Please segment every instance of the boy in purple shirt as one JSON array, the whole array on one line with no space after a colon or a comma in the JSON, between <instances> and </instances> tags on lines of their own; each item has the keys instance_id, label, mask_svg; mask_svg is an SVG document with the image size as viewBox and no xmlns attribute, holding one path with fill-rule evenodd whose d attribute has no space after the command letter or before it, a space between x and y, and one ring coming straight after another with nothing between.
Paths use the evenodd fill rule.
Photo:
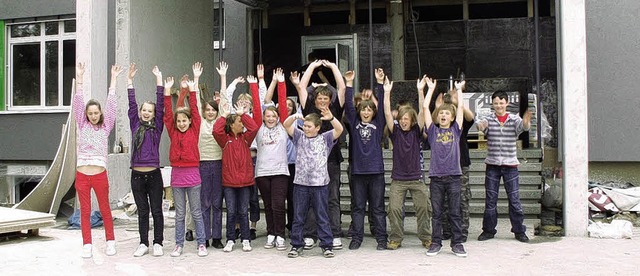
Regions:
<instances>
[{"instance_id":1,"label":"boy in purple shirt","mask_svg":"<svg viewBox=\"0 0 640 276\"><path fill-rule=\"evenodd\" d=\"M451 247L454 255L465 258L467 254L462 244L463 240L462 231L462 222L460 205L461 181L460 152L459 143L462 131L463 110L462 103L462 95L461 90L458 95L457 107L450 103L446 103L436 109L436 113L438 126L432 119L432 115L429 106L429 101L424 101L424 111L425 129L428 141L431 147L431 155L429 173L431 183L430 187L433 212L432 222L433 236L432 243L427 252L427 256L436 256L442 248L442 232L441 217L446 194L449 200L449 218L452 229ZM429 88L426 98L431 99L436 84L435 80L429 78L425 75L418 83L419 88L428 83ZM456 82L456 87L462 87L463 83Z\"/></svg>"}]
</instances>

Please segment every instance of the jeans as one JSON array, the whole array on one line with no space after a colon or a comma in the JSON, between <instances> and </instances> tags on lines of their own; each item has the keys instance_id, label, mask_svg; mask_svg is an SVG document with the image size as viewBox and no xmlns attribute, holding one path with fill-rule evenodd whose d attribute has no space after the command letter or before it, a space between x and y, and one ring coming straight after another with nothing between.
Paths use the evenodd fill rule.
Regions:
<instances>
[{"instance_id":1,"label":"jeans","mask_svg":"<svg viewBox=\"0 0 640 276\"><path fill-rule=\"evenodd\" d=\"M287 191L288 175L275 175L273 176L265 176L256 178L256 182L260 192L264 205L265 215L268 235L272 235L276 236L285 237L285 223L286 216L285 203L287 196Z\"/></svg>"},{"instance_id":2,"label":"jeans","mask_svg":"<svg viewBox=\"0 0 640 276\"><path fill-rule=\"evenodd\" d=\"M191 215L195 225L197 245L205 244L204 228L201 209L200 199L201 185L198 185L193 187L172 187L174 199L174 206L176 211L175 236L177 246L183 247L185 236L185 220L187 199L188 197L188 201Z\"/></svg>"},{"instance_id":3,"label":"jeans","mask_svg":"<svg viewBox=\"0 0 640 276\"><path fill-rule=\"evenodd\" d=\"M202 181L201 202L205 235L205 240L214 239L221 239L222 229L222 203L223 199L222 184L222 160L214 160L210 161L200 161L200 173Z\"/></svg>"},{"instance_id":4,"label":"jeans","mask_svg":"<svg viewBox=\"0 0 640 276\"><path fill-rule=\"evenodd\" d=\"M408 190L411 194L417 218L417 234L419 239L424 242L430 241L432 233L431 224L431 206L428 195L428 190L423 180L412 180L408 181L392 180L389 195L389 211L388 215L390 224L389 240L401 243L403 239L404 225L403 221L404 217L404 202L406 193Z\"/></svg>"},{"instance_id":5,"label":"jeans","mask_svg":"<svg viewBox=\"0 0 640 276\"><path fill-rule=\"evenodd\" d=\"M235 241L236 238L235 229L236 222L240 225L241 235L246 240L250 235L248 216L249 200L251 188L256 185L237 188L231 187L223 187L225 203L226 201L227 212L226 235L227 241Z\"/></svg>"},{"instance_id":6,"label":"jeans","mask_svg":"<svg viewBox=\"0 0 640 276\"><path fill-rule=\"evenodd\" d=\"M328 186L328 215L329 217L331 230L333 237L342 237L341 220L340 197L340 178L341 172L339 162L328 161L327 166L330 179ZM315 215L313 213L309 213L305 227L305 237L317 238L316 219Z\"/></svg>"},{"instance_id":7,"label":"jeans","mask_svg":"<svg viewBox=\"0 0 640 276\"><path fill-rule=\"evenodd\" d=\"M496 234L497 219L498 215L497 210L498 193L499 189L500 179L502 177L507 195L509 204L509 216L512 227L510 231L516 234L525 233L526 227L524 224L524 212L521 206L519 195L519 175L517 167L486 165L485 189L486 191L485 208L482 228L484 233Z\"/></svg>"},{"instance_id":8,"label":"jeans","mask_svg":"<svg viewBox=\"0 0 640 276\"><path fill-rule=\"evenodd\" d=\"M260 220L260 211L259 200L258 187L255 185L251 185L250 188L249 212L249 220L252 222L256 222ZM252 157L254 169L255 172L256 157Z\"/></svg>"},{"instance_id":9,"label":"jeans","mask_svg":"<svg viewBox=\"0 0 640 276\"><path fill-rule=\"evenodd\" d=\"M291 233L291 245L295 248L300 248L304 246L303 234L303 230L307 217L309 207L312 207L315 211L317 235L320 239L320 247L324 249L332 249L333 243L333 237L329 217L327 213L328 205L328 186L305 186L296 184L294 187L294 220Z\"/></svg>"},{"instance_id":10,"label":"jeans","mask_svg":"<svg viewBox=\"0 0 640 276\"><path fill-rule=\"evenodd\" d=\"M153 217L154 236L153 243L162 245L163 241L164 219L162 209L163 185L163 181L160 169L156 169L148 172L141 172L132 170L131 175L131 187L138 212L138 223L140 239L140 243L149 246L148 234L149 228L149 216L150 210Z\"/></svg>"},{"instance_id":11,"label":"jeans","mask_svg":"<svg viewBox=\"0 0 640 276\"><path fill-rule=\"evenodd\" d=\"M463 240L466 240L468 236L469 222L470 213L469 208L469 202L472 196L469 184L469 167L464 166L461 167L462 171L461 180L461 197L460 202L462 221L462 232ZM449 224L448 209L448 198L445 193L445 202L443 206L442 218L440 222L442 226L444 236L451 236L451 225Z\"/></svg>"},{"instance_id":12,"label":"jeans","mask_svg":"<svg viewBox=\"0 0 640 276\"><path fill-rule=\"evenodd\" d=\"M115 240L112 215L109 203L109 184L106 170L96 175L86 175L80 172L76 172L75 186L80 203L81 225L83 244L91 244L92 242L90 217L91 213L91 188L95 192L99 207L103 220L106 238L107 241L111 240Z\"/></svg>"},{"instance_id":13,"label":"jeans","mask_svg":"<svg viewBox=\"0 0 640 276\"><path fill-rule=\"evenodd\" d=\"M288 164L289 174L287 190L287 221L286 228L290 230L292 226L294 218L294 211L293 194L293 190L294 184L293 182L295 178L295 164Z\"/></svg>"},{"instance_id":14,"label":"jeans","mask_svg":"<svg viewBox=\"0 0 640 276\"><path fill-rule=\"evenodd\" d=\"M356 241L362 242L364 234L364 218L366 210L366 203L369 202L370 216L372 227L372 233L375 237L377 242L387 241L386 223L385 200L384 196L385 192L385 187L384 174L368 174L366 175L352 175L351 179L352 181L353 192L352 197L354 204L351 215L352 219L353 233L352 239Z\"/></svg>"},{"instance_id":15,"label":"jeans","mask_svg":"<svg viewBox=\"0 0 640 276\"><path fill-rule=\"evenodd\" d=\"M433 209L432 225L433 235L433 243L440 245L442 245L442 240L443 234L441 220L448 219L450 223L452 234L451 245L458 244L463 242L462 231L461 209L460 205L461 193L461 183L460 176L445 176L441 177L431 177L430 191L431 195L431 201ZM448 218L442 218L445 201L445 195L448 199L449 211Z\"/></svg>"}]
</instances>

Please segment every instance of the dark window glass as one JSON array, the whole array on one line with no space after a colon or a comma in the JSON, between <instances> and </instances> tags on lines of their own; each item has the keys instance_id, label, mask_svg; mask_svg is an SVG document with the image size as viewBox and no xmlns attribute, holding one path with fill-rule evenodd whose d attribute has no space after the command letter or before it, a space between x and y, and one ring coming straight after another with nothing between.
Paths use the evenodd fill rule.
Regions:
<instances>
[{"instance_id":1,"label":"dark window glass","mask_svg":"<svg viewBox=\"0 0 640 276\"><path fill-rule=\"evenodd\" d=\"M46 106L57 106L59 101L58 94L58 52L59 48L58 41L50 41L45 43L45 100Z\"/></svg>"},{"instance_id":2,"label":"dark window glass","mask_svg":"<svg viewBox=\"0 0 640 276\"><path fill-rule=\"evenodd\" d=\"M20 37L39 36L41 32L41 28L39 23L31 23L33 24L29 24L15 25L11 26L11 37L15 38Z\"/></svg>"},{"instance_id":3,"label":"dark window glass","mask_svg":"<svg viewBox=\"0 0 640 276\"><path fill-rule=\"evenodd\" d=\"M67 33L72 33L76 32L76 21L74 20L66 20L68 21L64 21L64 32Z\"/></svg>"},{"instance_id":4,"label":"dark window glass","mask_svg":"<svg viewBox=\"0 0 640 276\"><path fill-rule=\"evenodd\" d=\"M63 101L63 105L69 106L71 102L71 92L73 81L74 76L75 78L75 68L76 44L76 40L64 40L63 43L63 54L62 58L63 64Z\"/></svg>"},{"instance_id":5,"label":"dark window glass","mask_svg":"<svg viewBox=\"0 0 640 276\"><path fill-rule=\"evenodd\" d=\"M13 70L13 106L21 106L40 105L40 53L40 44L24 44L13 46L13 62L12 66Z\"/></svg>"},{"instance_id":6,"label":"dark window glass","mask_svg":"<svg viewBox=\"0 0 640 276\"><path fill-rule=\"evenodd\" d=\"M387 23L387 18L386 9L381 8L379 9L373 9L372 12L372 23L375 24L382 24ZM369 22L369 13L368 9L359 9L361 10L356 10L356 24L368 24Z\"/></svg>"},{"instance_id":7,"label":"dark window glass","mask_svg":"<svg viewBox=\"0 0 640 276\"><path fill-rule=\"evenodd\" d=\"M59 28L59 23L57 22L46 22L45 25L45 35L54 35L58 34Z\"/></svg>"},{"instance_id":8,"label":"dark window glass","mask_svg":"<svg viewBox=\"0 0 640 276\"><path fill-rule=\"evenodd\" d=\"M223 7L222 11L223 15L222 16L223 20L222 21L222 35L220 35L220 28L219 30L220 22L220 17L219 15L220 11L217 7L214 11L213 17L214 21L213 30L213 40L216 41L220 41L220 37L222 37L223 42L224 40L224 30L225 26L224 17L224 13L225 11Z\"/></svg>"},{"instance_id":9,"label":"dark window glass","mask_svg":"<svg viewBox=\"0 0 640 276\"><path fill-rule=\"evenodd\" d=\"M525 2L517 2L497 3L475 4L469 4L469 19L480 19L503 18L528 17L528 8L526 0Z\"/></svg>"}]
</instances>

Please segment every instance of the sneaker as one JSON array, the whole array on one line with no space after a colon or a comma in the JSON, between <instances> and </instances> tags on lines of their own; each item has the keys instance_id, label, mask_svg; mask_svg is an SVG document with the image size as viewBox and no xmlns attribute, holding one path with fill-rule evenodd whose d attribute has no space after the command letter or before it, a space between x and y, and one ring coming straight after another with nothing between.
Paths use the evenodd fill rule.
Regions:
<instances>
[{"instance_id":1,"label":"sneaker","mask_svg":"<svg viewBox=\"0 0 640 276\"><path fill-rule=\"evenodd\" d=\"M276 238L276 249L280 251L286 250L287 248L286 244L285 243L285 239L279 236L277 237Z\"/></svg>"},{"instance_id":2,"label":"sneaker","mask_svg":"<svg viewBox=\"0 0 640 276\"><path fill-rule=\"evenodd\" d=\"M213 248L220 249L224 248L224 245L222 244L220 239L213 239L211 245Z\"/></svg>"},{"instance_id":3,"label":"sneaker","mask_svg":"<svg viewBox=\"0 0 640 276\"><path fill-rule=\"evenodd\" d=\"M464 248L464 246L460 243L459 243L452 246L452 251L456 256L461 257L467 257L467 253ZM427 254L428 256L428 253Z\"/></svg>"},{"instance_id":4,"label":"sneaker","mask_svg":"<svg viewBox=\"0 0 640 276\"><path fill-rule=\"evenodd\" d=\"M337 237L339 238L334 238L333 241L333 249L338 250L342 249L343 246L342 245L341 238Z\"/></svg>"},{"instance_id":5,"label":"sneaker","mask_svg":"<svg viewBox=\"0 0 640 276\"><path fill-rule=\"evenodd\" d=\"M183 250L183 247L179 245L176 245L175 249L173 251L170 255L173 257L178 257L182 254Z\"/></svg>"},{"instance_id":6,"label":"sneaker","mask_svg":"<svg viewBox=\"0 0 640 276\"><path fill-rule=\"evenodd\" d=\"M145 244L140 244L136 250L133 254L134 257L140 257L148 253L149 249Z\"/></svg>"},{"instance_id":7,"label":"sneaker","mask_svg":"<svg viewBox=\"0 0 640 276\"><path fill-rule=\"evenodd\" d=\"M494 238L494 234L492 234L485 232L483 232L479 235L478 240L479 241L484 241Z\"/></svg>"},{"instance_id":8,"label":"sneaker","mask_svg":"<svg viewBox=\"0 0 640 276\"><path fill-rule=\"evenodd\" d=\"M421 243L424 248L428 250L430 247L432 243L433 242L429 239L427 240L422 241L422 243Z\"/></svg>"},{"instance_id":9,"label":"sneaker","mask_svg":"<svg viewBox=\"0 0 640 276\"><path fill-rule=\"evenodd\" d=\"M268 235L267 237L267 241L265 245L264 246L265 249L270 249L274 247L275 245L275 238L277 238L273 235Z\"/></svg>"},{"instance_id":10,"label":"sneaker","mask_svg":"<svg viewBox=\"0 0 640 276\"><path fill-rule=\"evenodd\" d=\"M394 240L390 241L389 242L387 246L387 249L391 250L395 250L401 247L402 246L401 242L393 241Z\"/></svg>"},{"instance_id":11,"label":"sneaker","mask_svg":"<svg viewBox=\"0 0 640 276\"><path fill-rule=\"evenodd\" d=\"M82 254L82 258L91 258L92 256L92 244L85 244L83 245Z\"/></svg>"},{"instance_id":12,"label":"sneaker","mask_svg":"<svg viewBox=\"0 0 640 276\"><path fill-rule=\"evenodd\" d=\"M255 240L257 236L256 231L256 229L250 229L250 240Z\"/></svg>"},{"instance_id":13,"label":"sneaker","mask_svg":"<svg viewBox=\"0 0 640 276\"><path fill-rule=\"evenodd\" d=\"M440 244L432 243L431 244L427 252L426 253L427 256L435 256L440 252L442 247Z\"/></svg>"},{"instance_id":14,"label":"sneaker","mask_svg":"<svg viewBox=\"0 0 640 276\"><path fill-rule=\"evenodd\" d=\"M352 240L349 245L349 249L352 250L356 250L360 248L361 244L361 242L356 240Z\"/></svg>"},{"instance_id":15,"label":"sneaker","mask_svg":"<svg viewBox=\"0 0 640 276\"><path fill-rule=\"evenodd\" d=\"M287 253L287 257L292 258L296 258L302 255L303 249L301 248L292 247L288 254Z\"/></svg>"},{"instance_id":16,"label":"sneaker","mask_svg":"<svg viewBox=\"0 0 640 276\"><path fill-rule=\"evenodd\" d=\"M229 240L226 245L223 250L225 252L231 252L233 249L235 242L231 240Z\"/></svg>"},{"instance_id":17,"label":"sneaker","mask_svg":"<svg viewBox=\"0 0 640 276\"><path fill-rule=\"evenodd\" d=\"M205 245L204 244L200 244L198 247L198 256L203 257L207 256L208 254L208 252Z\"/></svg>"},{"instance_id":18,"label":"sneaker","mask_svg":"<svg viewBox=\"0 0 640 276\"><path fill-rule=\"evenodd\" d=\"M376 250L386 250L387 248L387 241L379 241L377 245Z\"/></svg>"},{"instance_id":19,"label":"sneaker","mask_svg":"<svg viewBox=\"0 0 640 276\"><path fill-rule=\"evenodd\" d=\"M163 246L157 243L153 245L153 256L163 256L164 254L163 250Z\"/></svg>"},{"instance_id":20,"label":"sneaker","mask_svg":"<svg viewBox=\"0 0 640 276\"><path fill-rule=\"evenodd\" d=\"M116 248L116 244L115 240L109 240L108 242L107 240L106 255L111 256L115 255L117 253Z\"/></svg>"},{"instance_id":21,"label":"sneaker","mask_svg":"<svg viewBox=\"0 0 640 276\"><path fill-rule=\"evenodd\" d=\"M252 248L249 240L243 240L242 243L242 250L246 252L248 252L252 250Z\"/></svg>"},{"instance_id":22,"label":"sneaker","mask_svg":"<svg viewBox=\"0 0 640 276\"><path fill-rule=\"evenodd\" d=\"M305 242L304 249L305 250L309 250L315 247L316 245L316 243L314 239L312 238L304 238L304 244Z\"/></svg>"},{"instance_id":23,"label":"sneaker","mask_svg":"<svg viewBox=\"0 0 640 276\"><path fill-rule=\"evenodd\" d=\"M194 240L193 231L191 230L187 230L186 234L185 235L185 240L189 241L193 241Z\"/></svg>"},{"instance_id":24,"label":"sneaker","mask_svg":"<svg viewBox=\"0 0 640 276\"><path fill-rule=\"evenodd\" d=\"M515 239L519 241L524 243L528 243L529 241L529 240L528 236L524 233L519 233L515 234Z\"/></svg>"},{"instance_id":25,"label":"sneaker","mask_svg":"<svg viewBox=\"0 0 640 276\"><path fill-rule=\"evenodd\" d=\"M323 250L323 256L326 258L331 258L335 256L335 254L332 250L331 248L326 248L324 249Z\"/></svg>"}]
</instances>

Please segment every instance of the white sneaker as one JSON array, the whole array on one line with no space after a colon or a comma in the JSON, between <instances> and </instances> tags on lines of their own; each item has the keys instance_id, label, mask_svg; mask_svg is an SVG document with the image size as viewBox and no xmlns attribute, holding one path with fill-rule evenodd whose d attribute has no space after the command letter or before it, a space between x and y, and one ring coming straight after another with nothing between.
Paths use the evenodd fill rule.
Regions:
<instances>
[{"instance_id":1,"label":"white sneaker","mask_svg":"<svg viewBox=\"0 0 640 276\"><path fill-rule=\"evenodd\" d=\"M273 235L268 235L267 237L267 241L265 245L264 246L265 249L270 249L274 247L274 242L276 237Z\"/></svg>"},{"instance_id":2,"label":"white sneaker","mask_svg":"<svg viewBox=\"0 0 640 276\"><path fill-rule=\"evenodd\" d=\"M140 244L136 250L133 254L134 257L140 257L148 253L149 249L145 244Z\"/></svg>"},{"instance_id":3,"label":"white sneaker","mask_svg":"<svg viewBox=\"0 0 640 276\"><path fill-rule=\"evenodd\" d=\"M208 255L208 252L205 245L204 244L200 244L202 245L199 245L198 250L198 256L203 257L204 257Z\"/></svg>"},{"instance_id":4,"label":"white sneaker","mask_svg":"<svg viewBox=\"0 0 640 276\"><path fill-rule=\"evenodd\" d=\"M280 251L286 250L287 248L286 244L285 243L285 239L279 236L276 239L276 249Z\"/></svg>"},{"instance_id":5,"label":"white sneaker","mask_svg":"<svg viewBox=\"0 0 640 276\"><path fill-rule=\"evenodd\" d=\"M228 240L224 248L223 249L224 252L231 252L233 249L235 242L231 240Z\"/></svg>"},{"instance_id":6,"label":"white sneaker","mask_svg":"<svg viewBox=\"0 0 640 276\"><path fill-rule=\"evenodd\" d=\"M153 256L163 256L164 252L163 251L163 246L157 243L153 245Z\"/></svg>"},{"instance_id":7,"label":"white sneaker","mask_svg":"<svg viewBox=\"0 0 640 276\"><path fill-rule=\"evenodd\" d=\"M333 241L333 249L336 250L342 249L343 247L341 240L341 238L334 238Z\"/></svg>"},{"instance_id":8,"label":"white sneaker","mask_svg":"<svg viewBox=\"0 0 640 276\"><path fill-rule=\"evenodd\" d=\"M182 246L176 245L175 249L173 251L170 255L173 257L179 257L182 253L183 249Z\"/></svg>"},{"instance_id":9,"label":"white sneaker","mask_svg":"<svg viewBox=\"0 0 640 276\"><path fill-rule=\"evenodd\" d=\"M309 238L304 238L304 244L305 242L304 249L304 250L308 250L314 248L316 244L314 240L315 239Z\"/></svg>"},{"instance_id":10,"label":"white sneaker","mask_svg":"<svg viewBox=\"0 0 640 276\"><path fill-rule=\"evenodd\" d=\"M82 254L82 258L91 258L92 256L92 244L85 244L83 245Z\"/></svg>"},{"instance_id":11,"label":"white sneaker","mask_svg":"<svg viewBox=\"0 0 640 276\"><path fill-rule=\"evenodd\" d=\"M250 240L243 240L242 243L242 250L246 252L248 252L252 250L252 248L250 244Z\"/></svg>"},{"instance_id":12,"label":"white sneaker","mask_svg":"<svg viewBox=\"0 0 640 276\"><path fill-rule=\"evenodd\" d=\"M106 255L111 256L115 255L117 253L116 248L116 244L115 240L110 240L105 244L107 244L106 251Z\"/></svg>"}]
</instances>

